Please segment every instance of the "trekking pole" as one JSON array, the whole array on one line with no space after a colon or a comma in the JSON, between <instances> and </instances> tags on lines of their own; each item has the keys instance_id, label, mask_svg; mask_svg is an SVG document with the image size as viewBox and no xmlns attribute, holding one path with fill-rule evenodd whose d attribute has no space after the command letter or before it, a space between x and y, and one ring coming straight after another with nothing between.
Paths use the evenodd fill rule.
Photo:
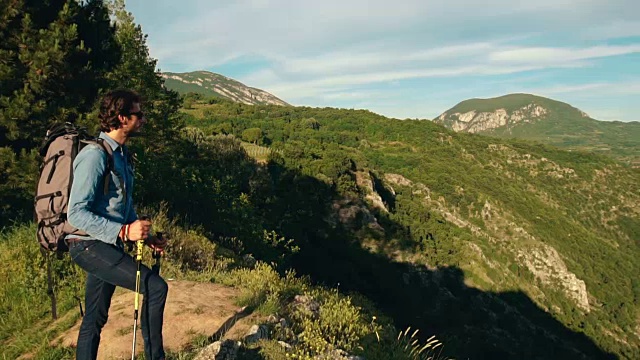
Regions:
<instances>
[{"instance_id":1,"label":"trekking pole","mask_svg":"<svg viewBox=\"0 0 640 360\"><path fill-rule=\"evenodd\" d=\"M134 360L135 358L135 353L137 332L137 328L139 307L139 298L141 275L141 268L142 256L144 243L143 239L136 242L136 259L137 263L136 282L135 292L134 309L134 317L133 336L132 355L131 359Z\"/></svg>"},{"instance_id":2,"label":"trekking pole","mask_svg":"<svg viewBox=\"0 0 640 360\"><path fill-rule=\"evenodd\" d=\"M155 261L154 265L152 267L152 271L159 275L160 271L160 262L162 254L162 252L157 249L153 249L153 257ZM156 236L160 239L163 239L163 233L161 232L156 232Z\"/></svg>"}]
</instances>

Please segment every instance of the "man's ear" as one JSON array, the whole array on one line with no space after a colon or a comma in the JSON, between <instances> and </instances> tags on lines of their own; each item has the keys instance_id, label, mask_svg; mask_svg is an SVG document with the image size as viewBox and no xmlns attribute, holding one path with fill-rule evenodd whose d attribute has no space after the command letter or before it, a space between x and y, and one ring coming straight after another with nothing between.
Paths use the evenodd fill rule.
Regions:
<instances>
[{"instance_id":1,"label":"man's ear","mask_svg":"<svg viewBox=\"0 0 640 360\"><path fill-rule=\"evenodd\" d=\"M118 118L120 122L121 126L123 126L127 123L129 119L125 116L123 115L118 115Z\"/></svg>"}]
</instances>

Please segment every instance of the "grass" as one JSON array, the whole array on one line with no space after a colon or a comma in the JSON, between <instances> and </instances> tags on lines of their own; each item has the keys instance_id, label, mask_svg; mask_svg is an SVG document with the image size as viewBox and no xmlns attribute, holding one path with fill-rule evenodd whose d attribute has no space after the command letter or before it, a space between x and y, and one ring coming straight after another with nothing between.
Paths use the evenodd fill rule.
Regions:
<instances>
[{"instance_id":1,"label":"grass","mask_svg":"<svg viewBox=\"0 0 640 360\"><path fill-rule=\"evenodd\" d=\"M37 354L47 348L49 343L76 321L79 315L73 313L77 304L72 296L78 294L84 283L83 276L72 266L68 257L62 260L53 259L52 264L55 273L60 274L55 284L59 321L52 320L50 299L47 295L46 264L44 257L40 254L39 247L35 239L35 225L28 225L17 225L0 234L0 260L3 265L0 272L0 357L6 359L15 358L21 354L30 353Z\"/></svg>"},{"instance_id":2,"label":"grass","mask_svg":"<svg viewBox=\"0 0 640 360\"><path fill-rule=\"evenodd\" d=\"M267 147L260 146L252 143L242 142L242 146L249 156L253 158L260 163L266 163L271 152L278 150L273 150Z\"/></svg>"}]
</instances>

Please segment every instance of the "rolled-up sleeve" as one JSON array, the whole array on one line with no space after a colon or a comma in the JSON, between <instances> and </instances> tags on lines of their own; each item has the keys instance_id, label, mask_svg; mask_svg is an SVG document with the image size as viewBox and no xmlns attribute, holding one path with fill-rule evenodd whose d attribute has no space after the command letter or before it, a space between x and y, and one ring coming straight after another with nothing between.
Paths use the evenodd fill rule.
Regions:
<instances>
[{"instance_id":1,"label":"rolled-up sleeve","mask_svg":"<svg viewBox=\"0 0 640 360\"><path fill-rule=\"evenodd\" d=\"M91 236L106 243L115 244L122 225L122 224L108 219L99 215L92 211L92 206L97 196L100 196L103 191L104 181L104 175L107 170L107 154L102 150L95 146L89 145L78 154L73 164L74 172L74 177L70 193L67 216L68 216L68 222L73 226L85 232Z\"/></svg>"},{"instance_id":2,"label":"rolled-up sleeve","mask_svg":"<svg viewBox=\"0 0 640 360\"><path fill-rule=\"evenodd\" d=\"M129 208L127 222L125 222L129 224L135 222L137 219L138 221L138 216L133 205L132 206L133 200L129 201Z\"/></svg>"}]
</instances>

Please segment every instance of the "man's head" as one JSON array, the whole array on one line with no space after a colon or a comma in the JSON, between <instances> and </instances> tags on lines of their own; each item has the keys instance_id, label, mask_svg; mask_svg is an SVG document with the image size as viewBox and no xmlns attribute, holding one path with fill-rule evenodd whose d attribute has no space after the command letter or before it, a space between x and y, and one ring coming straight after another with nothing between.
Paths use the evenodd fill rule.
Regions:
<instances>
[{"instance_id":1,"label":"man's head","mask_svg":"<svg viewBox=\"0 0 640 360\"><path fill-rule=\"evenodd\" d=\"M134 133L142 127L146 121L140 106L141 99L139 95L132 91L128 90L116 90L108 93L103 97L100 106L100 111L99 115L101 130L107 132L122 129L126 135L130 135Z\"/></svg>"}]
</instances>

